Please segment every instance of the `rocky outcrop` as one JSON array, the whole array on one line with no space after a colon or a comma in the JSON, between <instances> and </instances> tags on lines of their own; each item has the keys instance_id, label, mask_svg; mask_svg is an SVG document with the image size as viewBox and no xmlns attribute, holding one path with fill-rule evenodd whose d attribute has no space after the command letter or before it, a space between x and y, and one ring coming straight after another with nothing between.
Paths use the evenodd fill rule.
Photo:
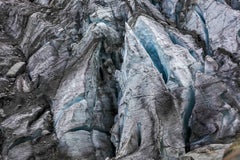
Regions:
<instances>
[{"instance_id":1,"label":"rocky outcrop","mask_svg":"<svg viewBox=\"0 0 240 160\"><path fill-rule=\"evenodd\" d=\"M239 111L240 107L240 74L239 70L240 60L240 21L239 2L235 1L213 0L170 0L154 1L140 0L117 1L111 0L65 0L0 0L0 115L1 139L0 144L1 158L5 160L44 159L66 159L93 160L110 159L114 160L147 159L222 159L224 151L238 135L240 119Z\"/></svg>"}]
</instances>

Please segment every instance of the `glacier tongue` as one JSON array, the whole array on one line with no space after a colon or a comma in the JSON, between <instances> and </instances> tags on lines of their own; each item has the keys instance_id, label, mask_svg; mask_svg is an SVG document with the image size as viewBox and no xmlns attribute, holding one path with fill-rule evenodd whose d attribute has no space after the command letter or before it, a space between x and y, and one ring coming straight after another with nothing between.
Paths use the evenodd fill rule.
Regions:
<instances>
[{"instance_id":1,"label":"glacier tongue","mask_svg":"<svg viewBox=\"0 0 240 160\"><path fill-rule=\"evenodd\" d=\"M156 159L160 156L172 157L179 157L174 153L183 152L184 146L181 133L182 128L181 127L180 115L177 111L174 99L169 92L160 74L151 59L151 57L147 52L142 44L130 27L126 24L126 28L124 52L124 60L121 71L117 75L120 83L122 95L119 105L117 120L119 120L115 124L112 131L112 140L114 140L117 149L116 156L119 158L124 157L124 159L134 159L140 156L144 159ZM160 145L163 150L159 153ZM155 139L158 139L158 143L154 143ZM178 141L173 140L178 138ZM149 153L155 153L153 154L147 154Z\"/></svg>"},{"instance_id":2,"label":"glacier tongue","mask_svg":"<svg viewBox=\"0 0 240 160\"><path fill-rule=\"evenodd\" d=\"M179 94L183 100L177 102L181 104L179 107L181 116L183 114L182 124L183 122L182 128L183 138L185 142L185 147L187 151L190 144L189 140L191 135L190 131L189 120L193 109L195 104L195 98L193 78L195 71L192 74L189 68L192 65L196 62L189 52L186 48L173 44L171 40L169 39L168 35L161 24L154 23L151 19L148 19L144 17L139 17L136 22L134 26L134 30L136 35L140 38L140 41L148 52L148 45L151 45L157 48L154 54L159 54L160 61L168 62L163 65L169 73L167 74L170 75L171 73L171 79L169 80L176 84L173 86L181 87L182 89ZM176 88L171 88L172 84L168 86L168 82L167 85L173 93ZM166 75L166 72L163 72L163 78L167 82L165 79ZM153 54L150 51L149 54Z\"/></svg>"}]
</instances>

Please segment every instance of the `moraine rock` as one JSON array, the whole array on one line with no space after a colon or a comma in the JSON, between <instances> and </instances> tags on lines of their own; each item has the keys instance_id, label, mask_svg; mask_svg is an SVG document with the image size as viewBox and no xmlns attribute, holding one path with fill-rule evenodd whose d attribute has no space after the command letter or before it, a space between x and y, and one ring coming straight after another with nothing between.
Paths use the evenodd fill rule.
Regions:
<instances>
[{"instance_id":1,"label":"moraine rock","mask_svg":"<svg viewBox=\"0 0 240 160\"><path fill-rule=\"evenodd\" d=\"M224 152L224 150L228 148L231 145L229 144L210 144L212 145L207 145L203 147L201 147L190 152L185 155L186 156L181 157L181 160L222 160ZM187 159L188 158L190 159Z\"/></svg>"}]
</instances>

